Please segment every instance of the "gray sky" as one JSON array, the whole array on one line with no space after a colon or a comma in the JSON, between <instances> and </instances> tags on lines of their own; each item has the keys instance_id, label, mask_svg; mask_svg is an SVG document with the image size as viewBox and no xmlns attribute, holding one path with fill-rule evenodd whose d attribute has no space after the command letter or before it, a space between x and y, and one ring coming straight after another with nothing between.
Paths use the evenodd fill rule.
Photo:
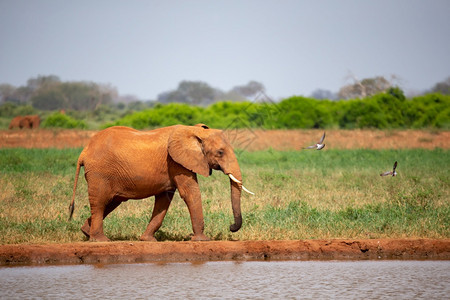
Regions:
<instances>
[{"instance_id":1,"label":"gray sky","mask_svg":"<svg viewBox=\"0 0 450 300\"><path fill-rule=\"evenodd\" d=\"M27 79L41 75L57 75L64 81L90 81L115 86L121 95L132 94L143 100L155 99L159 93L176 88L181 80L200 80L225 91L253 80L263 83L269 95L275 98L303 95L307 96L320 87L335 92L343 85L351 82L351 73L359 79L377 76L397 76L401 87L408 92L427 89L450 76L450 0L387 0L367 1L361 0L261 1L207 0L159 1L80 0L74 1L50 0L0 0L0 83L8 83L17 86L26 85Z\"/></svg>"}]
</instances>

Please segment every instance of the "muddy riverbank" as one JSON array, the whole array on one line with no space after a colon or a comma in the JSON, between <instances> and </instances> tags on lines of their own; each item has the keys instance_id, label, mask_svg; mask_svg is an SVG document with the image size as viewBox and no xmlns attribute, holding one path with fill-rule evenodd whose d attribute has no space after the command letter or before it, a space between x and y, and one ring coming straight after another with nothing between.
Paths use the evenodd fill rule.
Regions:
<instances>
[{"instance_id":1,"label":"muddy riverbank","mask_svg":"<svg viewBox=\"0 0 450 300\"><path fill-rule=\"evenodd\" d=\"M85 242L61 244L34 244L0 245L0 265L67 264L77 264L153 262L204 261L235 260L239 261L252 260L362 260L395 259L418 260L424 259L441 260L450 260L450 239L368 239L364 240L306 240L284 241L221 241L199 242L119 242L99 243Z\"/></svg>"}]
</instances>

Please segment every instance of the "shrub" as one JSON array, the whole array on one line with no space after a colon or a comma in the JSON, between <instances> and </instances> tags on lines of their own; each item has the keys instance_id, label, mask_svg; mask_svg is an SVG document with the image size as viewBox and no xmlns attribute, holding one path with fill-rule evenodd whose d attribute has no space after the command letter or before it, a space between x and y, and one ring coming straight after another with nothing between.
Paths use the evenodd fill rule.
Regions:
<instances>
[{"instance_id":1,"label":"shrub","mask_svg":"<svg viewBox=\"0 0 450 300\"><path fill-rule=\"evenodd\" d=\"M42 123L42 127L47 128L75 128L86 129L87 127L86 123L83 121L74 119L64 114L62 114L58 112L57 112L48 116Z\"/></svg>"},{"instance_id":2,"label":"shrub","mask_svg":"<svg viewBox=\"0 0 450 300\"><path fill-rule=\"evenodd\" d=\"M409 101L405 111L405 122L408 127L419 128L430 127L449 128L450 119L448 115L445 111L450 107L450 96L438 94L428 94L426 95L416 97Z\"/></svg>"},{"instance_id":3,"label":"shrub","mask_svg":"<svg viewBox=\"0 0 450 300\"><path fill-rule=\"evenodd\" d=\"M202 108L185 104L173 103L174 104L162 105L157 105L154 109L149 109L125 116L125 117L109 125L116 125L129 126L138 129L167 126L178 124L190 125L194 125L201 122L201 114Z\"/></svg>"},{"instance_id":4,"label":"shrub","mask_svg":"<svg viewBox=\"0 0 450 300\"><path fill-rule=\"evenodd\" d=\"M28 115L37 114L36 110L31 106L29 105L18 105L10 102L6 102L0 106L0 117L5 117L12 118L16 116L23 115Z\"/></svg>"},{"instance_id":5,"label":"shrub","mask_svg":"<svg viewBox=\"0 0 450 300\"><path fill-rule=\"evenodd\" d=\"M438 113L435 118L432 125L437 128L443 128L447 129L450 128L450 106L448 106L447 109L445 109Z\"/></svg>"},{"instance_id":6,"label":"shrub","mask_svg":"<svg viewBox=\"0 0 450 300\"><path fill-rule=\"evenodd\" d=\"M278 119L278 128L316 128L320 127L319 120L319 112L317 108L317 100L310 99L303 97L291 97L280 102L278 106L281 112Z\"/></svg>"}]
</instances>

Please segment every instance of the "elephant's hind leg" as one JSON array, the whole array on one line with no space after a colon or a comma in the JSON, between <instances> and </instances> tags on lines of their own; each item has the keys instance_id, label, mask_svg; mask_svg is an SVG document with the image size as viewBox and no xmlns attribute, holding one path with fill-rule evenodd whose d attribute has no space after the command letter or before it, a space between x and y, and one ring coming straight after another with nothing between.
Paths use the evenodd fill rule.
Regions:
<instances>
[{"instance_id":1,"label":"elephant's hind leg","mask_svg":"<svg viewBox=\"0 0 450 300\"><path fill-rule=\"evenodd\" d=\"M153 211L151 219L147 228L145 232L141 235L140 240L145 241L157 241L154 235L157 230L161 227L163 220L167 212L174 195L174 191L170 191L159 194L155 196L155 202Z\"/></svg>"},{"instance_id":2,"label":"elephant's hind leg","mask_svg":"<svg viewBox=\"0 0 450 300\"><path fill-rule=\"evenodd\" d=\"M104 234L103 229L103 219L116 208L124 201L128 199L114 198L105 206L99 205L91 205L91 217L89 217L81 228L82 232L88 237L89 237L90 241L110 241Z\"/></svg>"},{"instance_id":3,"label":"elephant's hind leg","mask_svg":"<svg viewBox=\"0 0 450 300\"><path fill-rule=\"evenodd\" d=\"M89 238L90 236L90 231L91 217L87 218L84 224L81 228L81 230L86 237Z\"/></svg>"},{"instance_id":4,"label":"elephant's hind leg","mask_svg":"<svg viewBox=\"0 0 450 300\"><path fill-rule=\"evenodd\" d=\"M122 203L120 202L127 201L125 200L113 199L106 207L104 212L104 216L103 219L111 212L117 207ZM89 217L81 228L81 230L86 237L88 238L90 237L91 217Z\"/></svg>"}]
</instances>

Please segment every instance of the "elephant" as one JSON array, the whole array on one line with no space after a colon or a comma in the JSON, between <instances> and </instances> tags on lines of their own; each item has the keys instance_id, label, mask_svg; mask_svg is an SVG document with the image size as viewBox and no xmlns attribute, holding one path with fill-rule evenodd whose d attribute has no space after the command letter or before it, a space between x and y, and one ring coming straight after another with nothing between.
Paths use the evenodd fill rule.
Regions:
<instances>
[{"instance_id":1,"label":"elephant","mask_svg":"<svg viewBox=\"0 0 450 300\"><path fill-rule=\"evenodd\" d=\"M242 184L242 177L239 165L233 149L221 130L211 129L202 123L194 126L176 125L156 129L149 131L139 131L125 126L115 126L100 131L93 136L78 158L72 198L69 208L69 220L71 220L74 210L75 195L80 169L83 165L87 183L91 215L80 229L91 241L109 241L103 230L103 220L121 203L130 199L140 199L155 196L154 206L151 218L146 230L139 238L143 241L156 241L154 234L161 226L176 190L187 205L190 215L193 232L192 241L204 241L209 239L204 233L204 222L200 191L197 179L197 173L206 177L211 176L212 170L218 170L229 176L230 180L232 209L235 223L230 226L230 232L237 232L242 226L241 204L241 190L249 191Z\"/></svg>"},{"instance_id":2,"label":"elephant","mask_svg":"<svg viewBox=\"0 0 450 300\"><path fill-rule=\"evenodd\" d=\"M29 115L24 117L24 118L28 119L30 128L35 129L39 127L40 125L41 120L39 116L37 115Z\"/></svg>"},{"instance_id":3,"label":"elephant","mask_svg":"<svg viewBox=\"0 0 450 300\"><path fill-rule=\"evenodd\" d=\"M24 128L29 128L29 124L28 120L21 116L17 116L13 118L10 123L8 129L12 129L17 128L21 129Z\"/></svg>"},{"instance_id":4,"label":"elephant","mask_svg":"<svg viewBox=\"0 0 450 300\"><path fill-rule=\"evenodd\" d=\"M21 129L25 128L30 129L34 129L39 127L40 123L40 117L37 115L29 115L25 116L17 116L12 119L8 128L11 129L17 128Z\"/></svg>"}]
</instances>

